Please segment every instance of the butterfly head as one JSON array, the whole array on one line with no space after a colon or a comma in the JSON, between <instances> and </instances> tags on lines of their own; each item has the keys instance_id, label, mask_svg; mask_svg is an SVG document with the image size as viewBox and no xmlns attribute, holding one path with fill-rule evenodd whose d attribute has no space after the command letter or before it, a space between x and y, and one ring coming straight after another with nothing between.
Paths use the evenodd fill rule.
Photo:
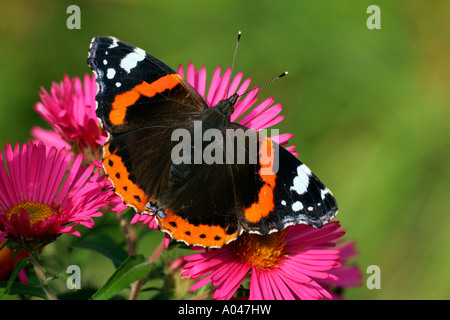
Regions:
<instances>
[{"instance_id":1,"label":"butterfly head","mask_svg":"<svg viewBox=\"0 0 450 320\"><path fill-rule=\"evenodd\" d=\"M230 117L234 111L234 107L236 103L239 98L240 97L238 93L234 93L233 95L226 99L220 100L216 106L217 110L222 114L227 117Z\"/></svg>"}]
</instances>

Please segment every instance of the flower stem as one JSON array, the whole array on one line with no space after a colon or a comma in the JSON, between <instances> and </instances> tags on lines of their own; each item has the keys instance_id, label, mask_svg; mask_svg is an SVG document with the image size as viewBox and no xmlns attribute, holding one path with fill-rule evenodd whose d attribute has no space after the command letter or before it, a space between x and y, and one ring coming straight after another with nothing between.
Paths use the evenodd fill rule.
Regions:
<instances>
[{"instance_id":1,"label":"flower stem","mask_svg":"<svg viewBox=\"0 0 450 320\"><path fill-rule=\"evenodd\" d=\"M151 263L155 262L160 255L161 255L164 250L165 246L165 238L164 236L161 242L157 248L155 250L149 260L149 263Z\"/></svg>"},{"instance_id":2,"label":"flower stem","mask_svg":"<svg viewBox=\"0 0 450 320\"><path fill-rule=\"evenodd\" d=\"M32 263L37 276L43 288L47 295L47 299L52 300L58 300L57 298L51 289L46 280L45 273L43 268L39 261L39 255L37 250L34 252L30 252L30 255L32 259Z\"/></svg>"},{"instance_id":3,"label":"flower stem","mask_svg":"<svg viewBox=\"0 0 450 320\"><path fill-rule=\"evenodd\" d=\"M124 232L124 234L128 249L128 252L129 256L135 255L134 254L135 252L133 242L131 238L131 237L127 223L122 213L118 213L120 214L117 214L120 224Z\"/></svg>"},{"instance_id":4,"label":"flower stem","mask_svg":"<svg viewBox=\"0 0 450 320\"><path fill-rule=\"evenodd\" d=\"M141 288L147 277L148 276L146 276L133 284L131 292L129 298L129 300L136 300L140 291ZM150 264L157 260L157 259L162 253L164 250L165 238L164 236L161 242L155 250L152 255L149 259L148 263Z\"/></svg>"}]
</instances>

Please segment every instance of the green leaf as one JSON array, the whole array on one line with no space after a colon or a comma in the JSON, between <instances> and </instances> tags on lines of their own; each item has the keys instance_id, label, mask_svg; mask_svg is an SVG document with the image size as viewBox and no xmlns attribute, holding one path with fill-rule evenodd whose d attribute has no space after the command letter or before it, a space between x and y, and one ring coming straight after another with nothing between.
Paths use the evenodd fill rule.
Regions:
<instances>
[{"instance_id":1,"label":"green leaf","mask_svg":"<svg viewBox=\"0 0 450 320\"><path fill-rule=\"evenodd\" d=\"M0 297L2 297L6 295L14 295L18 294L32 296L47 299L47 296L45 292L42 287L43 286L37 285L29 285L21 283L15 282L10 285L10 287L9 282L5 281L4 282L0 282ZM9 289L7 289L8 285Z\"/></svg>"},{"instance_id":2,"label":"green leaf","mask_svg":"<svg viewBox=\"0 0 450 320\"><path fill-rule=\"evenodd\" d=\"M147 262L143 255L139 254L127 258L119 267L103 286L89 299L94 300L107 300L111 298L120 291L128 286L134 282L146 276L150 272L152 265Z\"/></svg>"},{"instance_id":3,"label":"green leaf","mask_svg":"<svg viewBox=\"0 0 450 320\"><path fill-rule=\"evenodd\" d=\"M4 292L5 295L9 294L10 289L21 270L31 262L31 258L27 257L26 257L22 259L18 261L17 261L13 271L10 277Z\"/></svg>"},{"instance_id":4,"label":"green leaf","mask_svg":"<svg viewBox=\"0 0 450 320\"><path fill-rule=\"evenodd\" d=\"M72 244L73 247L78 248L89 249L97 252L105 256L111 260L116 268L120 266L120 265L128 256L127 251L113 242L108 239L95 238L97 239L84 239L76 242Z\"/></svg>"}]
</instances>

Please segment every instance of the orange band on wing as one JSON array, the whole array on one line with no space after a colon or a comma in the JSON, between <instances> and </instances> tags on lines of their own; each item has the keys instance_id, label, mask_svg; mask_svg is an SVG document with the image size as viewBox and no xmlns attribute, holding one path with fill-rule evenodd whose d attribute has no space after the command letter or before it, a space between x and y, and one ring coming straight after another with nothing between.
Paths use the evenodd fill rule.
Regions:
<instances>
[{"instance_id":1,"label":"orange band on wing","mask_svg":"<svg viewBox=\"0 0 450 320\"><path fill-rule=\"evenodd\" d=\"M166 231L170 234L172 238L178 241L183 241L191 245L199 245L205 247L221 247L230 241L236 239L238 235L238 230L231 234L227 234L227 230L219 226L213 226L200 224L196 225L190 223L186 220L170 211L165 211L165 218L161 218L160 216L156 215L158 223L161 229Z\"/></svg>"},{"instance_id":2,"label":"orange band on wing","mask_svg":"<svg viewBox=\"0 0 450 320\"><path fill-rule=\"evenodd\" d=\"M125 161L119 156L115 154L111 154L109 148L109 143L106 143L104 149L104 155L103 164L108 177L112 182L114 184L115 192L121 196L124 203L132 206L139 212L145 211L147 202L151 201L149 196L145 195L144 191L132 182L129 178L129 173L123 162Z\"/></svg>"},{"instance_id":3,"label":"orange band on wing","mask_svg":"<svg viewBox=\"0 0 450 320\"><path fill-rule=\"evenodd\" d=\"M112 104L112 109L109 116L109 119L112 125L120 125L124 123L127 112L127 108L134 104L138 100L141 95L148 97L152 97L159 93L172 89L178 84L182 81L180 76L176 74L168 74L151 83L145 82L145 81L138 85L137 85L132 89L116 96L114 101Z\"/></svg>"},{"instance_id":4,"label":"orange band on wing","mask_svg":"<svg viewBox=\"0 0 450 320\"><path fill-rule=\"evenodd\" d=\"M141 94L148 97L152 97L159 93L169 89L169 90L173 88L181 82L181 77L176 74L169 74L158 79L151 83L144 82L134 88Z\"/></svg>"},{"instance_id":5,"label":"orange band on wing","mask_svg":"<svg viewBox=\"0 0 450 320\"><path fill-rule=\"evenodd\" d=\"M258 202L254 203L248 208L244 210L246 220L251 223L256 223L260 222L262 218L266 217L273 211L275 206L274 199L274 191L276 183L276 175L273 171L273 168L275 152L273 148L271 140L265 137L261 145L259 154L260 154L259 162L261 167L259 171L260 176L264 182L264 184L261 188L258 194Z\"/></svg>"},{"instance_id":6,"label":"orange band on wing","mask_svg":"<svg viewBox=\"0 0 450 320\"><path fill-rule=\"evenodd\" d=\"M109 115L109 119L112 125L118 125L123 124L126 116L127 108L135 103L140 97L140 93L133 88L132 90L128 91L116 96L114 101L112 104L112 109Z\"/></svg>"}]
</instances>

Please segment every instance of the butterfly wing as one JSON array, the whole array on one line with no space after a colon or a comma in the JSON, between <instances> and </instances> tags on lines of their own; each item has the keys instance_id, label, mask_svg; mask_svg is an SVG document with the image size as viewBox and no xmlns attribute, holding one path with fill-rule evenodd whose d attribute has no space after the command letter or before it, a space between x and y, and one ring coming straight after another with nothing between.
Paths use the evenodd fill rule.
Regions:
<instances>
[{"instance_id":1,"label":"butterfly wing","mask_svg":"<svg viewBox=\"0 0 450 320\"><path fill-rule=\"evenodd\" d=\"M240 218L240 225L246 232L261 234L268 234L275 231L280 231L291 225L306 224L319 228L334 218L338 211L336 200L330 191L309 168L283 147L264 137L260 142L260 147L264 152L259 151L260 159L266 158L258 164L256 171L256 177L264 182L263 186L259 190L256 201L248 208L244 209L244 214ZM268 149L272 150L267 155Z\"/></svg>"},{"instance_id":2,"label":"butterfly wing","mask_svg":"<svg viewBox=\"0 0 450 320\"><path fill-rule=\"evenodd\" d=\"M329 189L313 174L309 168L283 147L266 137L257 135L257 154L258 162L254 164L249 164L239 170L235 170L236 174L234 180L240 183L241 177L253 176L253 179L246 178L248 185L254 187L254 193L247 192L240 201L244 204L244 208L239 214L239 225L244 231L263 235L282 230L291 225L306 224L319 228L334 218L338 211L336 200ZM244 130L248 132L253 130L232 122L231 126L232 130Z\"/></svg>"},{"instance_id":3,"label":"butterfly wing","mask_svg":"<svg viewBox=\"0 0 450 320\"><path fill-rule=\"evenodd\" d=\"M337 213L337 204L331 193L317 177L301 162L284 148L265 137L261 137L253 130L232 122L221 129L223 143L217 152L221 154L222 163L180 165L175 171L175 181L168 191L165 206L170 213L166 216L157 218L162 229L178 240L207 247L220 247L238 237L243 232L257 233L263 235L282 230L291 225L304 224L320 227L331 220ZM211 124L207 117L203 117L203 134L206 130L221 128L220 123ZM208 144L204 144L202 150L204 156ZM229 132L233 132L233 138L229 138ZM231 159L228 150L233 150ZM254 153L257 158L251 158Z\"/></svg>"},{"instance_id":4,"label":"butterfly wing","mask_svg":"<svg viewBox=\"0 0 450 320\"><path fill-rule=\"evenodd\" d=\"M193 245L200 245L206 247L220 247L237 238L243 232L239 217L256 199L257 192L263 183L255 176L256 164L251 164L247 161L236 161L239 154L244 160L249 159L250 149L246 143L234 144L230 158L226 148L230 146L227 131L230 127L224 124L221 117L217 117L217 112L211 108L198 119L201 124L201 131L196 134L205 137L212 129L217 134L213 140L203 140L201 146L195 145L195 141L188 150L192 150L191 160L195 158L195 149L200 150L202 158L200 163L191 162L171 165L169 186L161 203L166 210L166 215L156 217L162 230L170 234L172 238ZM245 133L242 129L238 134L240 142L245 138ZM214 143L217 147L213 150L207 151ZM214 153L214 159L207 158Z\"/></svg>"},{"instance_id":5,"label":"butterfly wing","mask_svg":"<svg viewBox=\"0 0 450 320\"><path fill-rule=\"evenodd\" d=\"M103 127L109 134L104 150L103 164L108 177L113 183L116 191L127 205L132 206L139 212L146 210L146 203L160 197L168 175L167 171L170 165L171 133L174 129L186 127L190 119L197 117L197 113L208 107L198 93L172 69L143 50L112 37L95 37L91 43L88 60L89 65L96 75L98 88L96 99L97 103L97 115Z\"/></svg>"},{"instance_id":6,"label":"butterfly wing","mask_svg":"<svg viewBox=\"0 0 450 320\"><path fill-rule=\"evenodd\" d=\"M97 98L97 116L102 122L104 129L111 133L125 132L164 120L173 121L173 118L184 119L185 113L195 112L207 108L206 104L197 92L173 70L162 62L141 49L112 37L96 37L92 40L89 52L88 63L90 67L96 74L98 87Z\"/></svg>"}]
</instances>

